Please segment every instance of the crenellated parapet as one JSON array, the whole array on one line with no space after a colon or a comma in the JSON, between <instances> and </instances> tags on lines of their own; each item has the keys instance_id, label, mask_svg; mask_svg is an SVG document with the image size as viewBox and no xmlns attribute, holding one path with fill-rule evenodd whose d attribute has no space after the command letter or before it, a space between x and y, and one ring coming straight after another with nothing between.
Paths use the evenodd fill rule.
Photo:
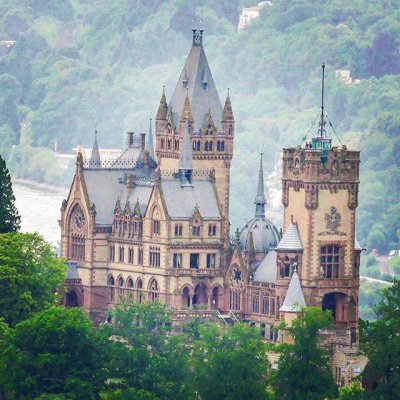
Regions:
<instances>
[{"instance_id":1,"label":"crenellated parapet","mask_svg":"<svg viewBox=\"0 0 400 400\"><path fill-rule=\"evenodd\" d=\"M334 147L325 150L315 149L307 144L306 147L289 148L283 149L282 202L286 208L289 203L289 189L292 188L297 192L301 190L305 190L305 205L307 209L314 210L318 208L320 190L328 190L332 193L336 193L339 190L348 190L348 207L353 210L357 208L358 204L359 171L360 157L360 151L349 151L344 145L340 147Z\"/></svg>"}]
</instances>

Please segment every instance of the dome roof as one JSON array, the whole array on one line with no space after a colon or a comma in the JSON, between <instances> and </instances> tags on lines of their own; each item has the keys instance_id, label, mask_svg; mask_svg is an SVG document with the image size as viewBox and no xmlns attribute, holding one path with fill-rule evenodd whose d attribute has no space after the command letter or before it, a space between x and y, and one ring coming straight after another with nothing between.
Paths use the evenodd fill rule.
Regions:
<instances>
[{"instance_id":1,"label":"dome roof","mask_svg":"<svg viewBox=\"0 0 400 400\"><path fill-rule=\"evenodd\" d=\"M255 253L267 253L271 248L275 248L280 240L280 236L276 228L272 222L265 218L265 209L266 199L264 193L264 188L263 165L262 154L261 152L257 192L254 202L256 206L255 213L255 218L254 218L245 224L240 233L240 246L242 250L248 250L249 243L251 236Z\"/></svg>"},{"instance_id":2,"label":"dome roof","mask_svg":"<svg viewBox=\"0 0 400 400\"><path fill-rule=\"evenodd\" d=\"M245 224L240 233L240 246L242 250L247 250L248 242L250 239L250 233L252 233L254 249L255 252L268 252L271 248L275 248L278 244L280 239L279 234L277 229L272 222L267 219L258 218L256 217L251 220Z\"/></svg>"}]
</instances>

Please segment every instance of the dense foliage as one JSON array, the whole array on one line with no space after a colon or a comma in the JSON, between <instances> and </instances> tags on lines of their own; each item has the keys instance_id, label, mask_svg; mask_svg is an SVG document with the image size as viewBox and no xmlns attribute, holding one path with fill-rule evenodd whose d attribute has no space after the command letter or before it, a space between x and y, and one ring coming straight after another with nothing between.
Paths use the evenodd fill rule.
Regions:
<instances>
[{"instance_id":1,"label":"dense foliage","mask_svg":"<svg viewBox=\"0 0 400 400\"><path fill-rule=\"evenodd\" d=\"M300 144L319 110L320 63L327 63L327 111L343 143L362 150L361 185L358 231L359 241L370 249L377 248L382 252L399 246L398 231L400 211L393 199L400 197L399 160L399 123L400 55L398 51L400 30L400 13L397 0L315 1L277 0L242 32L237 35L237 22L241 7L254 5L256 1L223 0L219 1L203 0L201 14L205 21L205 46L220 94L224 98L227 87L231 87L237 130L232 176L232 227L243 225L244 218L251 218L256 179L246 179L255 175L257 160L256 154L261 147L267 151L266 166L270 171L277 161L282 146ZM8 158L13 172L20 176L56 183L70 183L70 178L62 169L50 168L57 160L51 150L55 145L64 152L79 144L91 145L93 129L98 121L100 146L122 146L124 132L132 129L145 130L149 116L155 115L163 83L170 98L191 41L192 3L185 0L120 1L88 3L82 0L50 1L20 1L0 0L0 40L16 40L13 48L0 58L0 152ZM358 82L346 83L334 77L335 69L349 69Z\"/></svg>"},{"instance_id":2,"label":"dense foliage","mask_svg":"<svg viewBox=\"0 0 400 400\"><path fill-rule=\"evenodd\" d=\"M95 399L95 396L105 384L107 352L107 345L99 332L93 329L83 310L79 309L67 309L63 307L52 307L37 313L29 319L19 323L9 337L7 342L8 346L1 360L7 368L6 387L19 399L32 399L44 394L67 395L69 399Z\"/></svg>"},{"instance_id":3,"label":"dense foliage","mask_svg":"<svg viewBox=\"0 0 400 400\"><path fill-rule=\"evenodd\" d=\"M362 322L360 331L361 341L361 347L368 358L369 362L363 374L365 381L374 383L375 390L371 393L368 393L368 399L389 399L396 398L400 392L400 338L399 334L400 330L400 281L395 280L394 284L383 290L381 299L375 307L375 320Z\"/></svg>"},{"instance_id":4,"label":"dense foliage","mask_svg":"<svg viewBox=\"0 0 400 400\"><path fill-rule=\"evenodd\" d=\"M0 234L0 318L12 326L25 319L34 313L55 304L58 299L57 290L65 279L65 265L63 261L57 258L53 248L37 234L30 234L11 233L7 234Z\"/></svg>"},{"instance_id":5,"label":"dense foliage","mask_svg":"<svg viewBox=\"0 0 400 400\"><path fill-rule=\"evenodd\" d=\"M20 217L18 211L15 206L15 197L13 193L11 178L4 159L0 156L0 234L3 233L15 232L19 230L20 224Z\"/></svg>"},{"instance_id":6,"label":"dense foliage","mask_svg":"<svg viewBox=\"0 0 400 400\"><path fill-rule=\"evenodd\" d=\"M295 400L323 400L327 398L335 398L337 390L333 377L329 359L329 351L318 346L318 330L332 327L332 314L328 311L323 311L319 308L315 307L311 307L303 310L303 314L301 318L295 319L291 325L284 328L285 335L289 334L293 339L293 343L281 343L276 350L280 352L280 357L277 369L273 376L272 385L275 390L278 399Z\"/></svg>"}]
</instances>

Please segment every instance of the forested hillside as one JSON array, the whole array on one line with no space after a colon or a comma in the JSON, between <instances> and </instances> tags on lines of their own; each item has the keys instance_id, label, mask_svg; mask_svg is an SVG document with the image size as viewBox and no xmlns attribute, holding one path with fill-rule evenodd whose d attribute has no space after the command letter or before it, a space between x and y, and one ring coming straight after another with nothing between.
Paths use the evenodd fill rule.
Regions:
<instances>
[{"instance_id":1,"label":"forested hillside","mask_svg":"<svg viewBox=\"0 0 400 400\"><path fill-rule=\"evenodd\" d=\"M219 1L203 0L202 14L205 22L205 48L222 101L229 86L237 124L237 131L232 176L232 224L236 227L252 216L256 181L256 166L260 149L264 151L268 171L278 161L281 146L300 144L317 115L320 101L320 66L324 61L327 66L326 100L329 117L341 141L353 148L362 150L362 178L358 224L358 237L362 245L384 251L399 247L400 205L399 151L400 147L400 15L398 0L328 0L316 2L311 0L275 0L272 7L265 7L260 17L238 35L237 22L241 7L254 5L257 1L223 0ZM155 115L163 85L170 97L190 46L193 2L189 0L115 0L111 2L82 0L53 1L49 0L0 0L0 40L16 41L11 49L0 49L0 148L14 174L55 183L66 183L63 171L48 167L55 161L51 150L56 142L60 151L69 151L80 143L88 147L92 142L96 120L101 147L123 147L126 130L145 131L150 117ZM336 69L348 69L357 83L347 83L334 77ZM310 135L318 128L313 125Z\"/></svg>"}]
</instances>

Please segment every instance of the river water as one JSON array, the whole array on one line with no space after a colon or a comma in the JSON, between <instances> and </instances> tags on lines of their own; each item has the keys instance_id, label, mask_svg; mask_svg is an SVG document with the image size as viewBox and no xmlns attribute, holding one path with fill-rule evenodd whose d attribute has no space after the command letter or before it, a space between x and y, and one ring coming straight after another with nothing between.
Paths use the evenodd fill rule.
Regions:
<instances>
[{"instance_id":1,"label":"river water","mask_svg":"<svg viewBox=\"0 0 400 400\"><path fill-rule=\"evenodd\" d=\"M17 182L13 182L13 189L16 200L16 206L21 216L21 232L39 232L48 242L52 243L55 247L59 248L60 238L60 230L58 221L60 218L60 211L62 200L68 196L68 189L62 188L42 187L34 184Z\"/></svg>"}]
</instances>

